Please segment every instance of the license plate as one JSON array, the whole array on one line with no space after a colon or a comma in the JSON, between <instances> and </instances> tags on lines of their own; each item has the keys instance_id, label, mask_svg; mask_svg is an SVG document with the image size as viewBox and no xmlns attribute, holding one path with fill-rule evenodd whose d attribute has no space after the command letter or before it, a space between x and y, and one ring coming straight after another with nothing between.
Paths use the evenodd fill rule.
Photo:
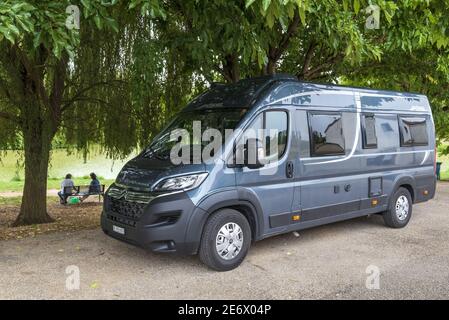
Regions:
<instances>
[{"instance_id":1,"label":"license plate","mask_svg":"<svg viewBox=\"0 0 449 320\"><path fill-rule=\"evenodd\" d=\"M124 228L113 225L113 231L122 235L126 234L125 233L125 229Z\"/></svg>"}]
</instances>

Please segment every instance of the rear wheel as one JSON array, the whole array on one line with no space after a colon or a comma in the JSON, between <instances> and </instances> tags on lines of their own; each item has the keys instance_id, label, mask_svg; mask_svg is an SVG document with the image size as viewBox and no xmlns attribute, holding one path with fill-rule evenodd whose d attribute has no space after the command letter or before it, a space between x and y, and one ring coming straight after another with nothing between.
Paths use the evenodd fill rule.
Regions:
<instances>
[{"instance_id":1,"label":"rear wheel","mask_svg":"<svg viewBox=\"0 0 449 320\"><path fill-rule=\"evenodd\" d=\"M223 209L213 214L208 220L204 228L199 251L200 260L205 264L211 268L218 271L226 271L231 270L239 266L244 259L249 249L251 242L251 229L247 219L244 215L237 211L232 209Z\"/></svg>"},{"instance_id":2,"label":"rear wheel","mask_svg":"<svg viewBox=\"0 0 449 320\"><path fill-rule=\"evenodd\" d=\"M410 220L412 213L412 199L410 193L406 188L400 187L393 195L390 201L389 208L383 215L384 221L387 226L394 228L401 228L406 226Z\"/></svg>"}]
</instances>

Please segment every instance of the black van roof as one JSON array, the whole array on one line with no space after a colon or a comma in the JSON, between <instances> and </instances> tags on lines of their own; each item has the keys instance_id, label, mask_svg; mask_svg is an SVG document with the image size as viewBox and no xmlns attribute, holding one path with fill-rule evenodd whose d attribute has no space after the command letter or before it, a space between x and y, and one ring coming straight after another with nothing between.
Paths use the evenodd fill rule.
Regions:
<instances>
[{"instance_id":1,"label":"black van roof","mask_svg":"<svg viewBox=\"0 0 449 320\"><path fill-rule=\"evenodd\" d=\"M380 90L361 87L354 87L331 84L322 84L300 81L294 76L287 74L276 74L244 79L232 84L216 83L212 84L211 88L202 94L198 96L186 106L186 111L199 109L222 108L248 108L252 106L257 98L263 90L273 83L289 83L296 84L304 89L311 88L315 90L350 91L358 92L362 95L379 96L385 96L403 98L419 98L419 100L425 97L423 94L386 90Z\"/></svg>"},{"instance_id":2,"label":"black van roof","mask_svg":"<svg viewBox=\"0 0 449 320\"><path fill-rule=\"evenodd\" d=\"M235 83L230 84L218 83L213 83L210 89L195 98L186 108L186 110L208 108L231 107L249 107L252 103L254 98L258 96L260 92L270 84L276 81L297 81L297 79L293 76L285 74L277 74L275 75L263 76L251 78L243 79Z\"/></svg>"}]
</instances>

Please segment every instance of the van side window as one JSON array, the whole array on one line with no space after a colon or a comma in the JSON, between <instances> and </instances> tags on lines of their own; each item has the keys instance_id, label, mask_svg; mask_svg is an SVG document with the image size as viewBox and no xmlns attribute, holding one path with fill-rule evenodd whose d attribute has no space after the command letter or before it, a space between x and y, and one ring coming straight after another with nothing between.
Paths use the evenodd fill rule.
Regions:
<instances>
[{"instance_id":1,"label":"van side window","mask_svg":"<svg viewBox=\"0 0 449 320\"><path fill-rule=\"evenodd\" d=\"M266 111L265 114L265 123L264 127L265 131L265 145L267 161L271 158L274 160L280 159L285 152L287 144L288 120L287 113L283 111ZM277 148L274 144L273 143L277 144Z\"/></svg>"},{"instance_id":2,"label":"van side window","mask_svg":"<svg viewBox=\"0 0 449 320\"><path fill-rule=\"evenodd\" d=\"M345 155L345 142L342 125L342 117L341 113L331 112L308 112L311 156L320 156Z\"/></svg>"},{"instance_id":3,"label":"van side window","mask_svg":"<svg viewBox=\"0 0 449 320\"><path fill-rule=\"evenodd\" d=\"M402 146L421 146L428 145L427 125L425 117L407 116L399 116L400 140Z\"/></svg>"},{"instance_id":4,"label":"van side window","mask_svg":"<svg viewBox=\"0 0 449 320\"><path fill-rule=\"evenodd\" d=\"M287 112L283 111L279 111L266 111L258 115L249 127L245 131L236 145L236 163L243 163L243 146L248 138L256 138L262 141L265 148L265 159L268 163L275 162L283 156L286 150L288 139L288 119Z\"/></svg>"},{"instance_id":5,"label":"van side window","mask_svg":"<svg viewBox=\"0 0 449 320\"><path fill-rule=\"evenodd\" d=\"M377 148L377 138L375 124L375 118L374 114L362 114L362 119L361 123L362 127L362 134L363 148L366 149L373 148Z\"/></svg>"}]
</instances>

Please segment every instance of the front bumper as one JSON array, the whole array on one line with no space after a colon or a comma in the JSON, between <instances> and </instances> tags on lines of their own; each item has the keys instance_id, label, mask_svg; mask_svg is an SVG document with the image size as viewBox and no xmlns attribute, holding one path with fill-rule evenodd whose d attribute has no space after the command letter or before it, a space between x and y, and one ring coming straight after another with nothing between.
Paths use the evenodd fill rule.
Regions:
<instances>
[{"instance_id":1,"label":"front bumper","mask_svg":"<svg viewBox=\"0 0 449 320\"><path fill-rule=\"evenodd\" d=\"M188 196L183 192L174 194L157 197L153 199L147 204L138 204L121 199L118 200L107 195L105 197L104 206L101 218L101 226L105 234L117 239L152 251L161 252L174 252L182 254L195 254L199 244L197 240L193 241L185 240L192 238L186 235L189 225L190 219L196 208ZM114 231L113 225L124 229L124 235Z\"/></svg>"}]
</instances>

